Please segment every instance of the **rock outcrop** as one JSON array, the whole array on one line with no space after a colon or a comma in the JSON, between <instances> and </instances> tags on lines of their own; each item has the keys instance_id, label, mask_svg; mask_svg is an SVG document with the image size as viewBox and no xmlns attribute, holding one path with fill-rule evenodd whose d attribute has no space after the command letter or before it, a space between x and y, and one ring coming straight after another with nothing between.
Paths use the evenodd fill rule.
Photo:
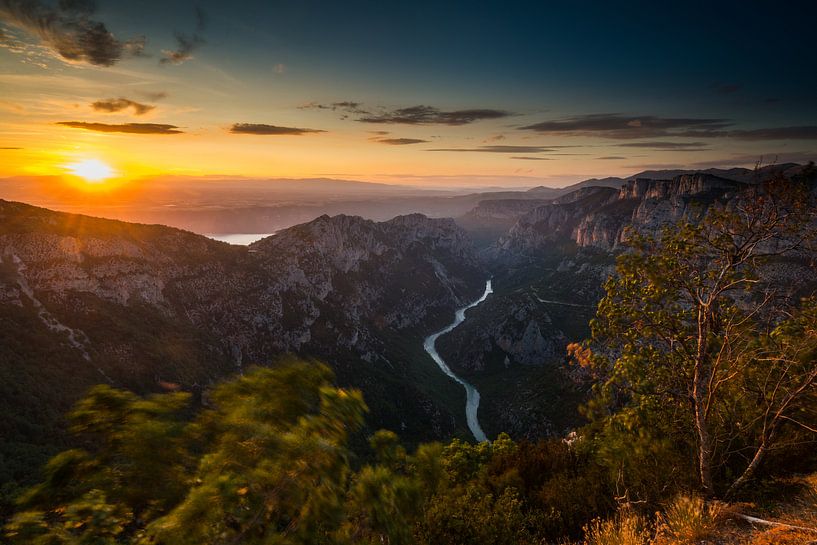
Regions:
<instances>
[{"instance_id":1,"label":"rock outcrop","mask_svg":"<svg viewBox=\"0 0 817 545\"><path fill-rule=\"evenodd\" d=\"M699 219L711 205L728 203L747 188L747 184L707 174L682 174L670 180L658 180L639 178L629 180L619 189L590 187L580 189L533 210L522 216L506 235L497 243L495 254L528 254L548 246L557 241L570 241L581 247L593 247L605 250L615 250L626 239L630 230L646 233L657 233L666 225L685 219Z\"/></svg>"},{"instance_id":2,"label":"rock outcrop","mask_svg":"<svg viewBox=\"0 0 817 545\"><path fill-rule=\"evenodd\" d=\"M423 336L450 319L454 309L479 295L486 276L465 233L451 219L430 219L417 213L380 223L349 216L321 217L245 247L233 246L172 228L133 224L55 212L0 200L0 374L7 382L0 390L0 408L11 423L23 407L49 405L48 411L35 424L47 430L46 419L53 423L92 383L106 382L144 392L159 390L167 383L194 390L253 364L267 364L288 353L321 359L333 367L341 384L362 388L371 409L371 425L400 429L408 439L431 439L450 435L465 427L459 404L450 406L438 396L450 387L452 400L460 394L456 384L416 368L417 360L406 356L405 345L421 347ZM25 439L22 430L11 429L9 441L45 441L43 437Z\"/></svg>"}]
</instances>

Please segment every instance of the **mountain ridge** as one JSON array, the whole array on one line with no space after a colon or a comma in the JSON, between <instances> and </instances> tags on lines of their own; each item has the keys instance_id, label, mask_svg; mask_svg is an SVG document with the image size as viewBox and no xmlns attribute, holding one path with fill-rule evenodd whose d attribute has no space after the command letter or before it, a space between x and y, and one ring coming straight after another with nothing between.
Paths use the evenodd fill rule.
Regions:
<instances>
[{"instance_id":1,"label":"mountain ridge","mask_svg":"<svg viewBox=\"0 0 817 545\"><path fill-rule=\"evenodd\" d=\"M234 246L174 228L127 223L47 210L0 200L0 360L0 408L7 417L0 428L6 438L0 458L15 457L14 452L47 450L63 442L60 422L70 406L94 383L108 383L145 393L161 391L169 384L191 392L254 365L273 363L290 352L322 360L333 366L340 384L362 388L371 407L370 426L401 429L408 438L429 439L467 433L461 409L461 393L422 352L422 337L449 320L455 309L479 293L487 275L474 254L466 235L453 221L413 215L379 223L355 217L322 217L246 247ZM28 466L10 471L30 475ZM36 465L43 459L40 454L30 460Z\"/></svg>"}]
</instances>

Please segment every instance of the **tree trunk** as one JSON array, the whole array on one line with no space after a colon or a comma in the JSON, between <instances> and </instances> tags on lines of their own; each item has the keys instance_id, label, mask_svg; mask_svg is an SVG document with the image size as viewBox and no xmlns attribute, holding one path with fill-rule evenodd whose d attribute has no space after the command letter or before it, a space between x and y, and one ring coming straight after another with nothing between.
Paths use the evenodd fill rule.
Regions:
<instances>
[{"instance_id":1,"label":"tree trunk","mask_svg":"<svg viewBox=\"0 0 817 545\"><path fill-rule=\"evenodd\" d=\"M709 329L708 318L708 309L704 306L699 306L698 313L698 329L697 350L694 368L693 385L693 400L696 432L698 437L698 460L699 478L704 495L711 496L714 492L713 487L711 465L713 454L712 439L709 430L706 413L707 386L709 382L709 374L707 358L707 346Z\"/></svg>"},{"instance_id":2,"label":"tree trunk","mask_svg":"<svg viewBox=\"0 0 817 545\"><path fill-rule=\"evenodd\" d=\"M729 488L725 496L730 497L748 481L752 478L763 459L766 451L766 446L765 443L759 447L748 466L741 475Z\"/></svg>"}]
</instances>

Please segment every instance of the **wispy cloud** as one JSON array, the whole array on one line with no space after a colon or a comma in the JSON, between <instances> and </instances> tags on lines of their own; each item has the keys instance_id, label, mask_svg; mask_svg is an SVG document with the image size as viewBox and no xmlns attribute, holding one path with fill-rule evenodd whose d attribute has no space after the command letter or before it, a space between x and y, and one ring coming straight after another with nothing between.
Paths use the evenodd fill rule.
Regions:
<instances>
[{"instance_id":1,"label":"wispy cloud","mask_svg":"<svg viewBox=\"0 0 817 545\"><path fill-rule=\"evenodd\" d=\"M541 157L521 156L512 156L511 159L521 160L542 161L554 160L553 158L547 157Z\"/></svg>"},{"instance_id":2,"label":"wispy cloud","mask_svg":"<svg viewBox=\"0 0 817 545\"><path fill-rule=\"evenodd\" d=\"M104 23L93 18L96 8L94 0L61 0L56 7L44 4L36 0L1 0L0 5L0 19L33 35L67 61L86 63L99 66L111 66L125 56L143 55L146 39L142 36L125 41L120 40L109 31Z\"/></svg>"},{"instance_id":3,"label":"wispy cloud","mask_svg":"<svg viewBox=\"0 0 817 545\"><path fill-rule=\"evenodd\" d=\"M339 102L324 103L310 102L299 106L298 108L306 110L310 109L321 110L327 110L335 112L341 112L344 114L341 118L345 119L349 117L349 115L365 115L370 113L364 106L362 103L354 101L337 101Z\"/></svg>"},{"instance_id":4,"label":"wispy cloud","mask_svg":"<svg viewBox=\"0 0 817 545\"><path fill-rule=\"evenodd\" d=\"M176 125L145 123L134 123L116 124L98 123L71 121L58 122L57 125L100 132L111 133L151 134L181 134L182 132Z\"/></svg>"},{"instance_id":5,"label":"wispy cloud","mask_svg":"<svg viewBox=\"0 0 817 545\"><path fill-rule=\"evenodd\" d=\"M322 133L327 131L316 129L276 126L267 124L245 123L236 123L231 127L230 132L237 134L268 135L301 135L315 133Z\"/></svg>"},{"instance_id":6,"label":"wispy cloud","mask_svg":"<svg viewBox=\"0 0 817 545\"><path fill-rule=\"evenodd\" d=\"M196 24L195 31L190 35L177 31L174 34L178 47L174 50L162 50L163 57L159 60L161 64L181 64L193 58L193 52L206 42L202 34L206 27L207 23L207 16L204 10L197 6L196 11Z\"/></svg>"},{"instance_id":7,"label":"wispy cloud","mask_svg":"<svg viewBox=\"0 0 817 545\"><path fill-rule=\"evenodd\" d=\"M611 138L625 139L677 135L681 132L698 129L702 132L724 129L730 125L729 121L725 119L707 118L666 118L655 116L627 116L619 114L591 114L555 120L551 120L520 127L520 130L527 130L546 135L575 136L601 136Z\"/></svg>"},{"instance_id":8,"label":"wispy cloud","mask_svg":"<svg viewBox=\"0 0 817 545\"><path fill-rule=\"evenodd\" d=\"M133 109L135 116L143 115L156 108L155 106L141 103L124 98L119 98L115 99L105 99L97 101L91 104L92 108L97 111L112 113L119 112L129 108Z\"/></svg>"},{"instance_id":9,"label":"wispy cloud","mask_svg":"<svg viewBox=\"0 0 817 545\"><path fill-rule=\"evenodd\" d=\"M444 111L431 106L419 105L366 115L357 119L357 121L368 123L395 124L422 125L448 125L455 126L469 124L477 121L503 118L513 115L509 112L493 109L469 109L449 111Z\"/></svg>"},{"instance_id":10,"label":"wispy cloud","mask_svg":"<svg viewBox=\"0 0 817 545\"><path fill-rule=\"evenodd\" d=\"M156 92L139 92L138 94L148 100L156 102L166 98L170 95L164 91L158 91Z\"/></svg>"},{"instance_id":11,"label":"wispy cloud","mask_svg":"<svg viewBox=\"0 0 817 545\"><path fill-rule=\"evenodd\" d=\"M739 140L817 140L817 126L813 125L759 128L755 129L736 129L730 120L717 118L667 118L655 116L627 116L619 114L591 114L568 118L546 121L521 127L520 130L534 131L542 135L563 136L583 136L602 137L614 139L636 139L652 137L713 138L731 138ZM694 151L690 144L662 143L673 147L658 148L659 143L650 143L653 149L682 149L686 145L689 151ZM640 143L638 147L651 147ZM698 142L699 147L703 144Z\"/></svg>"},{"instance_id":12,"label":"wispy cloud","mask_svg":"<svg viewBox=\"0 0 817 545\"><path fill-rule=\"evenodd\" d=\"M408 145L422 143L426 143L429 141L427 140L412 138L374 138L370 140L380 143L390 145Z\"/></svg>"},{"instance_id":13,"label":"wispy cloud","mask_svg":"<svg viewBox=\"0 0 817 545\"><path fill-rule=\"evenodd\" d=\"M733 138L741 140L760 141L765 140L817 140L817 126L790 126L788 127L777 127L742 130L735 129L735 130L708 132L690 131L686 135L692 137L724 137Z\"/></svg>"},{"instance_id":14,"label":"wispy cloud","mask_svg":"<svg viewBox=\"0 0 817 545\"><path fill-rule=\"evenodd\" d=\"M682 151L704 151L709 149L705 143L701 142L678 142L656 141L654 142L631 142L619 144L620 147L642 148L646 149L657 150Z\"/></svg>"},{"instance_id":15,"label":"wispy cloud","mask_svg":"<svg viewBox=\"0 0 817 545\"><path fill-rule=\"evenodd\" d=\"M427 125L447 125L454 126L470 124L477 121L502 118L514 115L509 112L495 109L468 109L445 111L432 106L422 105L393 109L365 105L356 101L337 101L339 102L323 103L311 102L300 106L301 109L327 110L341 113L341 119L348 119L354 116L356 121L365 123L380 124Z\"/></svg>"},{"instance_id":16,"label":"wispy cloud","mask_svg":"<svg viewBox=\"0 0 817 545\"><path fill-rule=\"evenodd\" d=\"M597 157L596 159L601 160L626 160L627 158L628 157L618 156L605 156L601 157Z\"/></svg>"},{"instance_id":17,"label":"wispy cloud","mask_svg":"<svg viewBox=\"0 0 817 545\"><path fill-rule=\"evenodd\" d=\"M443 152L471 152L494 153L541 153L558 151L559 147L506 145L486 145L482 146L469 148L439 148L426 150L426 151Z\"/></svg>"}]
</instances>

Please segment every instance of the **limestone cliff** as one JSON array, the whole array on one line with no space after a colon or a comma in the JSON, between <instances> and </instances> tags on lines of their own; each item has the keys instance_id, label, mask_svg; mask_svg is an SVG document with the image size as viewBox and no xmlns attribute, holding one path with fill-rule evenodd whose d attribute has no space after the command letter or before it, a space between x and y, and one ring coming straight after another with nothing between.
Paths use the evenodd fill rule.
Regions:
<instances>
[{"instance_id":1,"label":"limestone cliff","mask_svg":"<svg viewBox=\"0 0 817 545\"><path fill-rule=\"evenodd\" d=\"M458 400L459 389L439 373L416 365L434 365L409 352L405 346L421 348L423 336L450 319L454 309L477 296L487 278L465 233L450 219L432 219L416 214L378 223L351 216L321 217L245 247L233 246L180 230L159 226L139 225L55 212L0 200L0 375L6 383L0 387L0 407L11 423L24 405L49 407L37 422L46 431L90 385L103 381L145 392L160 390L169 384L192 391L253 364L268 364L287 352L323 360L334 368L341 384L362 388L370 407L372 425L401 430L410 440L446 437L465 427ZM8 443L46 441L44 437L29 438L13 425Z\"/></svg>"}]
</instances>

